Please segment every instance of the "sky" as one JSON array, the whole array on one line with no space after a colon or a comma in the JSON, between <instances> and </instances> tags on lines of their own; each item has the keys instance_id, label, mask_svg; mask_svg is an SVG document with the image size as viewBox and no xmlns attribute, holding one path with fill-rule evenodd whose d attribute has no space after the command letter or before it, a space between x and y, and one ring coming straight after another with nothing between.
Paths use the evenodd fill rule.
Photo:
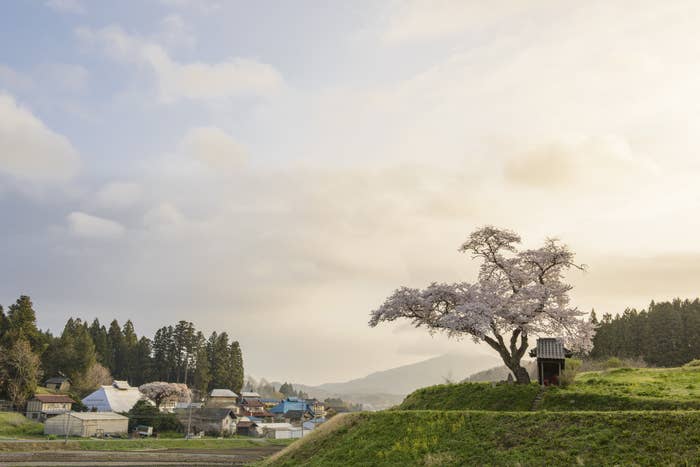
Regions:
<instances>
[{"instance_id":1,"label":"sky","mask_svg":"<svg viewBox=\"0 0 700 467\"><path fill-rule=\"evenodd\" d=\"M40 327L59 333L68 317L132 320L139 334L152 335L157 328L185 318L207 333L225 331L241 342L248 374L309 384L340 381L449 352L488 353L489 349L466 340L452 341L399 322L368 328L369 314L399 285L422 287L433 281L473 281L478 264L456 250L472 230L487 224L517 230L528 248L555 236L571 247L588 270L569 274L572 302L582 310L616 314L628 307L645 308L651 300L699 296L700 106L700 3L689 1L499 1L487 3L467 0L322 2L153 0L98 2L82 0L25 0L0 4L0 303L7 306L23 293L33 297Z\"/></svg>"}]
</instances>

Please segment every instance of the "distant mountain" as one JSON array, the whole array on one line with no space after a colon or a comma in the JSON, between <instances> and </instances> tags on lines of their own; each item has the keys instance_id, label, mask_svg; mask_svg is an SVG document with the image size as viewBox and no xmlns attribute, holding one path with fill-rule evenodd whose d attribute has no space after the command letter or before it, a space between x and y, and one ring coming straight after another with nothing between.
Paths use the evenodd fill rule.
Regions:
<instances>
[{"instance_id":1,"label":"distant mountain","mask_svg":"<svg viewBox=\"0 0 700 467\"><path fill-rule=\"evenodd\" d=\"M464 379L465 382L497 382L506 380L511 371L504 365L494 367L473 374ZM529 361L531 362L524 361L523 365L528 371L532 380L537 377L537 368L535 362Z\"/></svg>"},{"instance_id":2,"label":"distant mountain","mask_svg":"<svg viewBox=\"0 0 700 467\"><path fill-rule=\"evenodd\" d=\"M327 383L316 386L307 386L295 383L294 387L302 390L314 397L322 398L329 397L339 397L372 406L374 408L382 408L400 402L404 396L419 388L451 381L457 382L462 380L472 373L495 366L501 360L496 356L486 355L446 354L419 362L369 374L365 377L339 383Z\"/></svg>"}]
</instances>

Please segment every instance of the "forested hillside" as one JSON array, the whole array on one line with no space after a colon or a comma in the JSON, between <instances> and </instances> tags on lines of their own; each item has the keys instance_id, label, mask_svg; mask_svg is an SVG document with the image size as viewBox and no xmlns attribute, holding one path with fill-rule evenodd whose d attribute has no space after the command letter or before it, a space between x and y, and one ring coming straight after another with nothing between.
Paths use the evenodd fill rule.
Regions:
<instances>
[{"instance_id":1,"label":"forested hillside","mask_svg":"<svg viewBox=\"0 0 700 467\"><path fill-rule=\"evenodd\" d=\"M613 356L628 358L641 358L649 364L655 366L679 366L691 360L700 358L700 299L691 300L676 299L670 302L651 302L647 310L628 309L618 316L605 314L598 326L591 355L594 358L603 358Z\"/></svg>"},{"instance_id":2,"label":"forested hillside","mask_svg":"<svg viewBox=\"0 0 700 467\"><path fill-rule=\"evenodd\" d=\"M190 322L184 321L158 329L153 338L138 335L132 322L128 320L122 325L115 319L107 327L94 318L91 324L79 318L69 318L59 337L36 327L36 314L29 296L22 296L5 312L0 305L0 398L7 398L16 406L21 406L44 378L61 374L69 377L77 394L81 395L115 379L126 380L132 385L139 385L151 381L163 381L185 383L202 394L215 387L228 388L238 392L242 388L244 379L243 357L240 345L225 332L213 332L208 338Z\"/></svg>"}]
</instances>

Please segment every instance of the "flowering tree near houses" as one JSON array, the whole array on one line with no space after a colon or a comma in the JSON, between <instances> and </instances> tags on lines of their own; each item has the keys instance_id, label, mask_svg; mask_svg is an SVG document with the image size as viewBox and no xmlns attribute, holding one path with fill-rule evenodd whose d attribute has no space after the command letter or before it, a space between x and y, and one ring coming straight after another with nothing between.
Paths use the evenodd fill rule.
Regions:
<instances>
[{"instance_id":1,"label":"flowering tree near houses","mask_svg":"<svg viewBox=\"0 0 700 467\"><path fill-rule=\"evenodd\" d=\"M139 389L145 396L155 402L157 409L165 400L176 400L182 402L190 402L192 393L185 384L180 383L158 382L151 382L140 386Z\"/></svg>"},{"instance_id":2,"label":"flowering tree near houses","mask_svg":"<svg viewBox=\"0 0 700 467\"><path fill-rule=\"evenodd\" d=\"M537 249L519 250L520 237L512 231L487 226L473 232L458 250L482 261L477 282L472 284L464 282L451 284L433 283L423 290L405 287L398 288L378 309L372 311L369 325L373 327L383 321L393 321L400 318L409 318L416 327L427 327L430 332L445 331L451 337L471 336L475 342L485 342L499 353L505 364L513 373L518 383L526 384L530 382L528 372L520 363L529 345L528 336L543 334L562 335L571 350L582 352L590 350L594 329L592 324L581 319L584 313L569 305L568 291L573 287L563 281L563 273L571 268L583 270L585 266L574 263L574 255L567 246L548 238L543 246Z\"/></svg>"}]
</instances>

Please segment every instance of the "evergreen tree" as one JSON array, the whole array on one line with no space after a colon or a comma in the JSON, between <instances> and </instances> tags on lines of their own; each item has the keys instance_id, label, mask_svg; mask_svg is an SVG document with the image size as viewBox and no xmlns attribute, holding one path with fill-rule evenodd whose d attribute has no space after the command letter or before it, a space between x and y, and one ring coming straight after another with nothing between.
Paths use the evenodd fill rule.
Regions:
<instances>
[{"instance_id":1,"label":"evergreen tree","mask_svg":"<svg viewBox=\"0 0 700 467\"><path fill-rule=\"evenodd\" d=\"M107 332L106 328L100 324L99 320L95 318L89 328L89 332L95 346L96 356L99 363L108 367L108 356L110 353Z\"/></svg>"},{"instance_id":2,"label":"evergreen tree","mask_svg":"<svg viewBox=\"0 0 700 467\"><path fill-rule=\"evenodd\" d=\"M133 385L138 386L153 380L154 369L153 368L152 347L151 340L146 337L141 337L137 344L135 352L135 365L133 373L131 377L133 381Z\"/></svg>"},{"instance_id":3,"label":"evergreen tree","mask_svg":"<svg viewBox=\"0 0 700 467\"><path fill-rule=\"evenodd\" d=\"M238 342L234 341L231 345L230 352L232 363L231 388L235 393L240 393L244 380L244 373L242 352Z\"/></svg>"},{"instance_id":4,"label":"evergreen tree","mask_svg":"<svg viewBox=\"0 0 700 467\"><path fill-rule=\"evenodd\" d=\"M36 326L36 315L30 297L23 295L14 304L9 306L6 322L6 331L3 337L3 343L6 347L10 348L15 340L26 339L29 343L33 351L41 354L45 349L47 344L44 340L42 335Z\"/></svg>"},{"instance_id":5,"label":"evergreen tree","mask_svg":"<svg viewBox=\"0 0 700 467\"><path fill-rule=\"evenodd\" d=\"M135 332L133 324L131 320L127 320L122 329L122 350L123 372L123 378L129 381L132 381L138 378L137 374L138 356L138 337Z\"/></svg>"},{"instance_id":6,"label":"evergreen tree","mask_svg":"<svg viewBox=\"0 0 700 467\"><path fill-rule=\"evenodd\" d=\"M125 370L126 368L124 350L124 341L121 328L117 320L115 319L110 324L107 336L109 353L108 362L108 368L115 379L123 379L125 376Z\"/></svg>"}]
</instances>

